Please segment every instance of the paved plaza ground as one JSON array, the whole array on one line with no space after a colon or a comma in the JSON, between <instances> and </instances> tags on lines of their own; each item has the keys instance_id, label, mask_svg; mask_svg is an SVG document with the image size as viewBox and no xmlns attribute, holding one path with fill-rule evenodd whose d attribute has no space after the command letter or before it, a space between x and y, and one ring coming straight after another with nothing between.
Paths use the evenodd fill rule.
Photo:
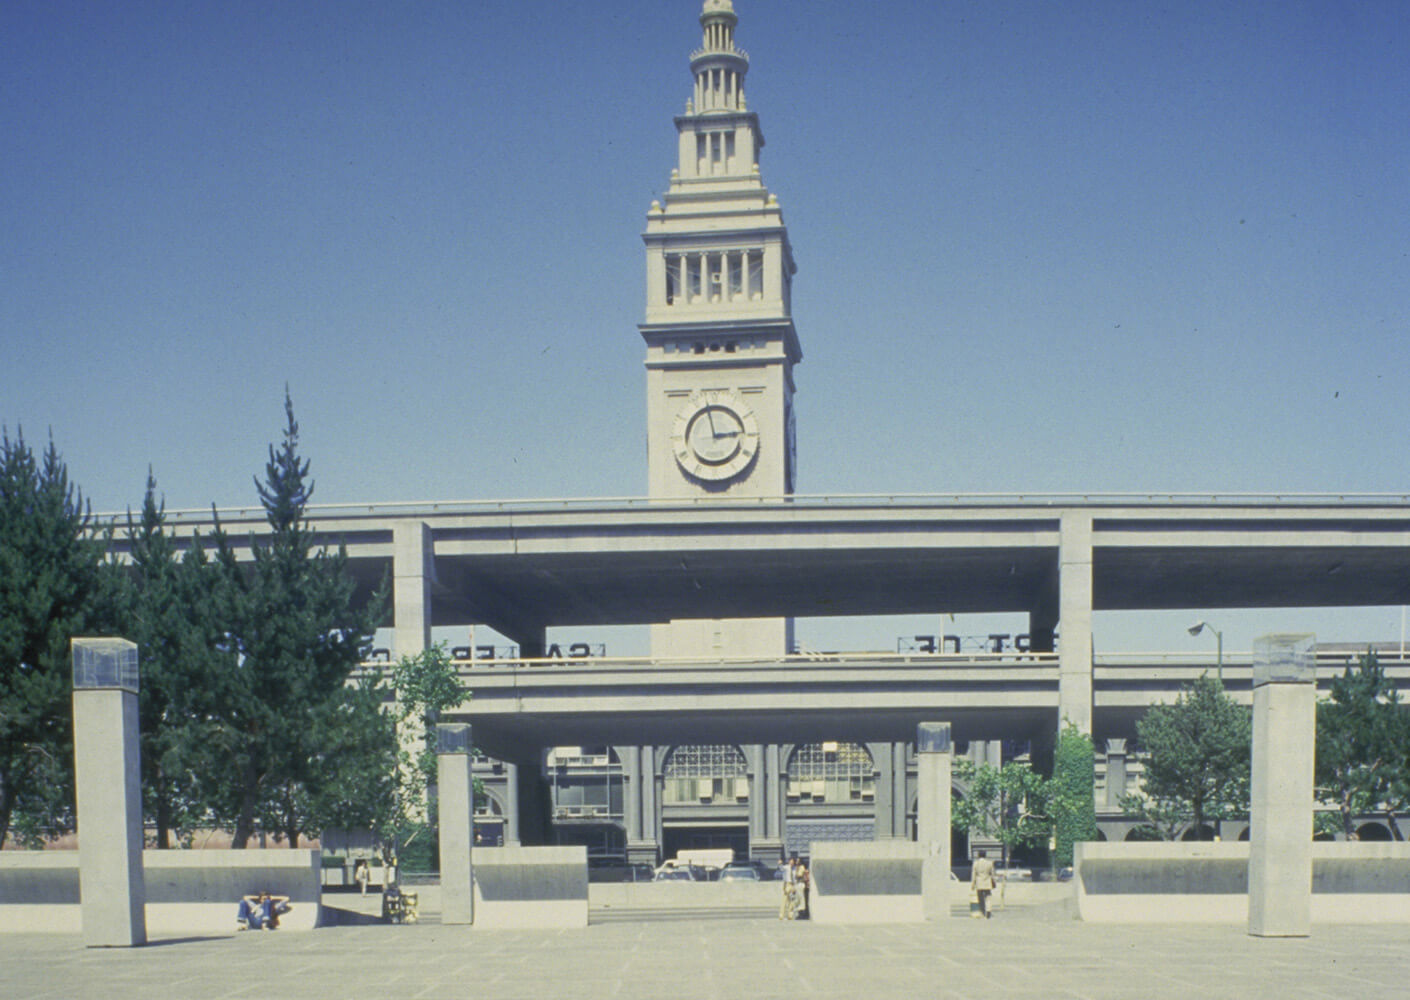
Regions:
<instances>
[{"instance_id":1,"label":"paved plaza ground","mask_svg":"<svg viewBox=\"0 0 1410 1000\"><path fill-rule=\"evenodd\" d=\"M474 998L478 1000L637 998L643 1000L755 1000L821 998L855 1000L1048 999L1217 1000L1228 998L1373 1000L1410 997L1410 929L1385 925L1316 927L1308 940L1250 939L1240 927L1084 925L1036 908L1009 910L986 922L959 917L928 925L836 927L710 910L593 914L593 925L574 931L488 931L440 925L434 909L419 926L352 924L305 932L244 933L220 938L160 939L139 949L85 949L76 936L0 935L0 998L187 1000L341 998ZM369 910L373 904L333 899L335 906Z\"/></svg>"}]
</instances>

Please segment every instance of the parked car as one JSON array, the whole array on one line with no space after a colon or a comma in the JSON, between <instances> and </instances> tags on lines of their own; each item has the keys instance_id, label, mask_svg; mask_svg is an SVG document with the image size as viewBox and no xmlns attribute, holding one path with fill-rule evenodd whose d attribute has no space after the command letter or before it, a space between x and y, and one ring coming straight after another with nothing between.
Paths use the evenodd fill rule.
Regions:
<instances>
[{"instance_id":1,"label":"parked car","mask_svg":"<svg viewBox=\"0 0 1410 1000\"><path fill-rule=\"evenodd\" d=\"M1011 866L1006 868L995 867L994 876L996 881L1033 881L1033 874L1031 869Z\"/></svg>"},{"instance_id":2,"label":"parked car","mask_svg":"<svg viewBox=\"0 0 1410 1000\"><path fill-rule=\"evenodd\" d=\"M654 878L655 882L679 881L690 882L699 881L694 869L687 866L672 866L662 868L656 871Z\"/></svg>"},{"instance_id":3,"label":"parked car","mask_svg":"<svg viewBox=\"0 0 1410 1000\"><path fill-rule=\"evenodd\" d=\"M718 880L722 882L735 881L747 881L756 882L760 880L759 870L751 863L745 862L734 862L724 866L720 871Z\"/></svg>"}]
</instances>

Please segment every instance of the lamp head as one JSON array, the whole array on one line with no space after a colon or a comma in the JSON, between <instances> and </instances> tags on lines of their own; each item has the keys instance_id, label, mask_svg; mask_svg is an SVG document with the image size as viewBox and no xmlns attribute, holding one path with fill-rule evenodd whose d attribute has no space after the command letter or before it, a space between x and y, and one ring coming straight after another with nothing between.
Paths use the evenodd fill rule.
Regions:
<instances>
[{"instance_id":1,"label":"lamp head","mask_svg":"<svg viewBox=\"0 0 1410 1000\"><path fill-rule=\"evenodd\" d=\"M1207 627L1207 623L1204 621L1200 621L1188 627L1187 631L1192 636L1197 636Z\"/></svg>"}]
</instances>

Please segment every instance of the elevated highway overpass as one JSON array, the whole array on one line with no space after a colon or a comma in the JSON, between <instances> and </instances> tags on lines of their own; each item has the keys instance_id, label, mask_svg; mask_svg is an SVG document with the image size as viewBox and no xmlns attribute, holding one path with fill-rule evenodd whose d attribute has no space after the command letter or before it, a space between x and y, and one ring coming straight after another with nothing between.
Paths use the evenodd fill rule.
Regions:
<instances>
[{"instance_id":1,"label":"elevated highway overpass","mask_svg":"<svg viewBox=\"0 0 1410 1000\"><path fill-rule=\"evenodd\" d=\"M1060 674L1057 654L914 654L854 653L780 657L774 660L609 658L537 660L456 661L468 698L446 716L473 724L477 746L505 760L533 761L541 747L555 745L766 743L786 732L792 741L907 742L920 722L950 721L957 741L1007 738L1051 739L1060 703ZM1216 667L1207 657L1185 653L1101 655L1093 660L1093 737L1098 740L1135 737L1135 721L1153 704L1174 701L1183 687ZM1236 699L1251 704L1251 656L1227 656L1223 671L1225 685ZM1380 662L1401 690L1410 696L1410 655L1381 651ZM1319 653L1319 682L1324 688L1358 658L1356 653Z\"/></svg>"},{"instance_id":2,"label":"elevated highway overpass","mask_svg":"<svg viewBox=\"0 0 1410 1000\"><path fill-rule=\"evenodd\" d=\"M1090 620L1094 611L1190 608L1393 606L1410 603L1410 494L1104 494L1052 494L568 500L311 506L307 512L321 543L345 545L364 597L388 580L397 654L423 649L433 626L486 624L515 640L527 657L542 653L550 626L643 624L685 619L1003 612L1027 613L1033 652L1056 654L998 668L1013 672L1006 699L1017 713L1042 710L1091 729L1117 711L1118 672L1093 658ZM268 531L261 509L220 510L219 521L243 555ZM182 539L215 528L211 512L168 512L169 522ZM979 691L997 684L957 668L931 672L957 679L938 688L958 696L969 682ZM894 664L896 687L928 691L924 668ZM840 665L832 674L814 666L818 691L847 674Z\"/></svg>"}]
</instances>

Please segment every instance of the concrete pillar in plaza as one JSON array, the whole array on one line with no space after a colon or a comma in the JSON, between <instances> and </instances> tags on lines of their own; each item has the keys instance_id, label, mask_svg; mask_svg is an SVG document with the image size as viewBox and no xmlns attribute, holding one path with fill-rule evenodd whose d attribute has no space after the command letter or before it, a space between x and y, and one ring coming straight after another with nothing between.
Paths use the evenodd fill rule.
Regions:
<instances>
[{"instance_id":1,"label":"concrete pillar in plaza","mask_svg":"<svg viewBox=\"0 0 1410 1000\"><path fill-rule=\"evenodd\" d=\"M919 723L917 730L918 796L917 841L923 853L922 870L923 909L927 920L945 919L949 914L949 878L951 867L951 794L952 748L950 723Z\"/></svg>"},{"instance_id":2,"label":"concrete pillar in plaza","mask_svg":"<svg viewBox=\"0 0 1410 1000\"><path fill-rule=\"evenodd\" d=\"M138 648L127 640L112 638L75 638L72 644L76 800L79 847L80 904L83 941L87 947L133 946L146 944L145 895L138 706Z\"/></svg>"},{"instance_id":3,"label":"concrete pillar in plaza","mask_svg":"<svg viewBox=\"0 0 1410 1000\"><path fill-rule=\"evenodd\" d=\"M1253 708L1248 934L1265 937L1298 937L1310 934L1313 830L1316 690L1315 637L1309 634L1266 635L1254 641Z\"/></svg>"},{"instance_id":4,"label":"concrete pillar in plaza","mask_svg":"<svg viewBox=\"0 0 1410 1000\"><path fill-rule=\"evenodd\" d=\"M439 842L442 904L442 922L446 924L472 924L474 915L473 890L473 823L474 801L473 789L471 727L466 724L438 724L436 728L437 745Z\"/></svg>"},{"instance_id":5,"label":"concrete pillar in plaza","mask_svg":"<svg viewBox=\"0 0 1410 1000\"><path fill-rule=\"evenodd\" d=\"M1061 639L1059 643L1059 730L1070 723L1086 734L1092 732L1092 677L1093 519L1089 511L1066 511L1061 515L1059 547L1059 611Z\"/></svg>"},{"instance_id":6,"label":"concrete pillar in plaza","mask_svg":"<svg viewBox=\"0 0 1410 1000\"><path fill-rule=\"evenodd\" d=\"M436 580L431 528L423 522L397 522L393 526L393 581L394 649L396 657L413 656L429 647L431 633L431 589Z\"/></svg>"}]
</instances>

